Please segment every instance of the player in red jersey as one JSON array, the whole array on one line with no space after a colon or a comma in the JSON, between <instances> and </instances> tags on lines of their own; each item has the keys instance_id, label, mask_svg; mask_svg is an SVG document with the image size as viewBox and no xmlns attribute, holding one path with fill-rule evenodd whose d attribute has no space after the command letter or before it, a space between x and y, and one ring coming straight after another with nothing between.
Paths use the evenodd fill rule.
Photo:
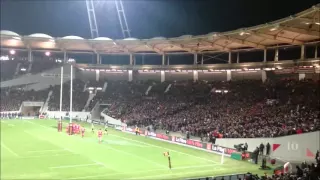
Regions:
<instances>
[{"instance_id":1,"label":"player in red jersey","mask_svg":"<svg viewBox=\"0 0 320 180\"><path fill-rule=\"evenodd\" d=\"M84 137L85 129L83 126L81 129L81 131L82 139Z\"/></svg>"},{"instance_id":2,"label":"player in red jersey","mask_svg":"<svg viewBox=\"0 0 320 180\"><path fill-rule=\"evenodd\" d=\"M100 128L98 132L98 138L100 144L102 140L102 138L103 133Z\"/></svg>"},{"instance_id":3,"label":"player in red jersey","mask_svg":"<svg viewBox=\"0 0 320 180\"><path fill-rule=\"evenodd\" d=\"M76 129L77 127L76 132L78 134L80 134L81 128L81 127L78 123L76 126Z\"/></svg>"},{"instance_id":4,"label":"player in red jersey","mask_svg":"<svg viewBox=\"0 0 320 180\"><path fill-rule=\"evenodd\" d=\"M75 134L76 130L76 124L74 122L72 125L72 133Z\"/></svg>"}]
</instances>

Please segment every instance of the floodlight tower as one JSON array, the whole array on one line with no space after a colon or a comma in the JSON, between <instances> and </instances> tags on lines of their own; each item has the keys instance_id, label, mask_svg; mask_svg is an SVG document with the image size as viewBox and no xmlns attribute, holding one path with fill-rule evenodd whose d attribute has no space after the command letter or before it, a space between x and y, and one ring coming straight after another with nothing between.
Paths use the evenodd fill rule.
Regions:
<instances>
[{"instance_id":1,"label":"floodlight tower","mask_svg":"<svg viewBox=\"0 0 320 180\"><path fill-rule=\"evenodd\" d=\"M128 38L131 37L130 31L127 23L125 12L125 9L124 11L122 0L115 0L115 4L117 9L118 15L118 17L120 24L122 32L124 38Z\"/></svg>"},{"instance_id":2,"label":"floodlight tower","mask_svg":"<svg viewBox=\"0 0 320 180\"><path fill-rule=\"evenodd\" d=\"M94 4L94 0L86 0L86 4L89 22L91 34L92 39L99 37L98 27L96 19ZM122 0L115 0L116 10L117 8L118 17L122 32L123 36L123 38L126 38L131 37L130 31L128 26L124 8L123 5Z\"/></svg>"},{"instance_id":3,"label":"floodlight tower","mask_svg":"<svg viewBox=\"0 0 320 180\"><path fill-rule=\"evenodd\" d=\"M95 13L95 9L93 4L93 0L86 0L86 4L88 16L90 28L91 34L91 38L93 39L99 37L98 29Z\"/></svg>"}]
</instances>

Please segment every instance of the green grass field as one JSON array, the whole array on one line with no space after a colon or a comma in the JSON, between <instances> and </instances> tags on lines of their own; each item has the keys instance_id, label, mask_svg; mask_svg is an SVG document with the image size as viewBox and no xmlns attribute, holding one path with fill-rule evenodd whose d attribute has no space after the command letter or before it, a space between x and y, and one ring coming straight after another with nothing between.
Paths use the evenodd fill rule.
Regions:
<instances>
[{"instance_id":1,"label":"green grass field","mask_svg":"<svg viewBox=\"0 0 320 180\"><path fill-rule=\"evenodd\" d=\"M70 136L65 133L65 127L62 132L57 132L57 121L53 120L1 120L1 179L181 179L194 177L213 176L251 172L260 174L264 172L258 170L258 166L252 164L231 159L227 157L224 158L224 164L220 163L221 159L220 155L215 154L151 139L147 137L137 136L109 129L109 135L105 135L103 143L99 144L97 139L96 134L92 134L88 124L85 125L88 127L84 139L77 135ZM169 151L171 156L173 169L169 171L167 158L162 155L164 151Z\"/></svg>"}]
</instances>

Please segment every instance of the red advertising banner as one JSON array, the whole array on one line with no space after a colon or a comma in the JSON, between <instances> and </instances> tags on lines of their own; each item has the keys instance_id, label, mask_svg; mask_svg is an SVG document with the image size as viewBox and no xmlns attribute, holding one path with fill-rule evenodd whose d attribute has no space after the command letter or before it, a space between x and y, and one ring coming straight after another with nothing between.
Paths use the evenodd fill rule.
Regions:
<instances>
[{"instance_id":1,"label":"red advertising banner","mask_svg":"<svg viewBox=\"0 0 320 180\"><path fill-rule=\"evenodd\" d=\"M207 143L206 149L208 150L212 150L212 144L211 143Z\"/></svg>"},{"instance_id":2,"label":"red advertising banner","mask_svg":"<svg viewBox=\"0 0 320 180\"><path fill-rule=\"evenodd\" d=\"M156 134L156 137L160 139L169 140L171 139L167 136L162 134Z\"/></svg>"},{"instance_id":3,"label":"red advertising banner","mask_svg":"<svg viewBox=\"0 0 320 180\"><path fill-rule=\"evenodd\" d=\"M204 147L203 146L203 144L201 142L192 140L190 140L190 139L186 141L187 144L193 146L200 148Z\"/></svg>"}]
</instances>

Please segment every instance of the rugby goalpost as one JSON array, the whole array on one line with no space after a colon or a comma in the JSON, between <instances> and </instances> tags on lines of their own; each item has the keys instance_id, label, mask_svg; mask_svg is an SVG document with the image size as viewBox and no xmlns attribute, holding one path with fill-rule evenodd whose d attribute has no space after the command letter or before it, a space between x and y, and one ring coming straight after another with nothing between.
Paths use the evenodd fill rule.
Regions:
<instances>
[{"instance_id":1,"label":"rugby goalpost","mask_svg":"<svg viewBox=\"0 0 320 180\"><path fill-rule=\"evenodd\" d=\"M72 135L72 112L73 94L73 67L71 64L70 69L70 102L69 117L69 121L68 134L71 135ZM63 83L64 69L62 65L61 70L61 72L60 77L61 75L60 82L60 100L59 105L60 117L58 123L58 131L61 132L62 130L62 109L63 91Z\"/></svg>"}]
</instances>

